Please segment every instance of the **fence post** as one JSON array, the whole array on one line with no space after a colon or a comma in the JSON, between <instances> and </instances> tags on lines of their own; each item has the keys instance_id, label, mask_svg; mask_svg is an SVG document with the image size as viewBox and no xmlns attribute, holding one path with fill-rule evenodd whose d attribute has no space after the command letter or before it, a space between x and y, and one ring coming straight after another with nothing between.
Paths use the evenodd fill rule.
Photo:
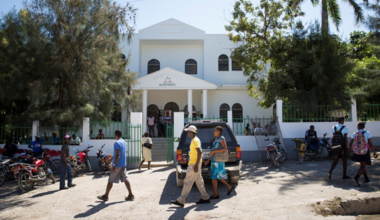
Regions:
<instances>
[{"instance_id":1,"label":"fence post","mask_svg":"<svg viewBox=\"0 0 380 220\"><path fill-rule=\"evenodd\" d=\"M83 146L87 146L90 138L89 136L90 134L90 118L88 117L84 117L82 127L82 144Z\"/></svg>"},{"instance_id":2,"label":"fence post","mask_svg":"<svg viewBox=\"0 0 380 220\"><path fill-rule=\"evenodd\" d=\"M282 123L283 121L283 109L282 104L283 106L283 101L281 100L276 100L276 112L279 123Z\"/></svg>"},{"instance_id":3,"label":"fence post","mask_svg":"<svg viewBox=\"0 0 380 220\"><path fill-rule=\"evenodd\" d=\"M140 151L141 145L142 131L143 133L142 127L143 129L143 113L139 112L132 112L131 115L131 119L130 123L131 127L130 132L131 132L130 137L127 148L128 150L128 158L133 160L131 161L136 161L138 162L132 163L127 161L128 165L128 167L133 168L137 168L142 155L141 155Z\"/></svg>"},{"instance_id":4,"label":"fence post","mask_svg":"<svg viewBox=\"0 0 380 220\"><path fill-rule=\"evenodd\" d=\"M356 123L358 121L357 116L357 103L355 98L352 98L351 113L352 122Z\"/></svg>"},{"instance_id":5,"label":"fence post","mask_svg":"<svg viewBox=\"0 0 380 220\"><path fill-rule=\"evenodd\" d=\"M40 121L37 120L33 121L32 128L32 141L35 141L35 136L39 134L38 133L39 122Z\"/></svg>"},{"instance_id":6,"label":"fence post","mask_svg":"<svg viewBox=\"0 0 380 220\"><path fill-rule=\"evenodd\" d=\"M232 128L233 128L233 124L232 111L228 111L227 114L227 124Z\"/></svg>"}]
</instances>

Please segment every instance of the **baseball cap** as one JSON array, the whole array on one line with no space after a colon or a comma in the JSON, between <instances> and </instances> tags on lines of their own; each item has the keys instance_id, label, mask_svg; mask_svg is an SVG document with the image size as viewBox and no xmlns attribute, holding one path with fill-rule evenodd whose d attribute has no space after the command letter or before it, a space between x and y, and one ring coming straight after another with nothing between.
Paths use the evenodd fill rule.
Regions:
<instances>
[{"instance_id":1,"label":"baseball cap","mask_svg":"<svg viewBox=\"0 0 380 220\"><path fill-rule=\"evenodd\" d=\"M65 135L65 137L63 138L68 139L72 137L69 135Z\"/></svg>"},{"instance_id":2,"label":"baseball cap","mask_svg":"<svg viewBox=\"0 0 380 220\"><path fill-rule=\"evenodd\" d=\"M193 125L189 126L187 129L183 129L186 131L190 131L194 133L197 133L197 128Z\"/></svg>"}]
</instances>

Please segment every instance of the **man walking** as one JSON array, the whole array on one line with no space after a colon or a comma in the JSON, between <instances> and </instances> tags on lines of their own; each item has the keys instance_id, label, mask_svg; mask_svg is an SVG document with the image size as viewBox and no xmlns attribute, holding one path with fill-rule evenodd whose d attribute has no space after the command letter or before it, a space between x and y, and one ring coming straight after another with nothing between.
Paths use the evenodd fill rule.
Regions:
<instances>
[{"instance_id":1,"label":"man walking","mask_svg":"<svg viewBox=\"0 0 380 220\"><path fill-rule=\"evenodd\" d=\"M71 137L69 135L65 135L64 140L64 142L61 148L61 163L60 182L60 190L68 189L77 185L72 183L73 177L73 173L69 162L69 158L70 154L69 145ZM65 178L67 172L68 182L68 187L65 186Z\"/></svg>"},{"instance_id":2,"label":"man walking","mask_svg":"<svg viewBox=\"0 0 380 220\"><path fill-rule=\"evenodd\" d=\"M334 159L329 172L328 175L328 179L331 180L332 171L334 170L339 161L340 156L341 157L343 162L343 174L342 179L350 179L350 177L346 175L347 167L347 156L349 151L347 137L348 131L349 133L348 128L343 125L344 123L345 118L344 117L340 117L339 119L338 117L338 125L332 127L333 136L332 145L336 144L341 146L342 150L343 151L333 153ZM338 143L333 143L336 142Z\"/></svg>"},{"instance_id":3,"label":"man walking","mask_svg":"<svg viewBox=\"0 0 380 220\"><path fill-rule=\"evenodd\" d=\"M114 144L114 151L113 155L115 155L113 159L112 168L108 181L106 192L104 195L96 197L99 199L104 201L108 201L109 199L109 193L113 186L113 183L119 183L119 181L124 182L127 189L129 193L128 197L124 199L128 201L133 201L135 198L133 194L132 193L130 183L128 180L128 178L126 170L127 161L126 160L126 142L121 138L123 133L119 130L115 130L115 139L117 140Z\"/></svg>"},{"instance_id":4,"label":"man walking","mask_svg":"<svg viewBox=\"0 0 380 220\"><path fill-rule=\"evenodd\" d=\"M196 204L210 203L210 198L206 191L203 179L201 175L201 171L202 161L201 157L202 153L200 139L196 136L197 130L196 126L191 125L186 130L188 135L192 140L190 145L189 160L185 179L184 180L184 184L182 192L180 197L176 200L170 200L171 204L177 205L183 207L184 207L186 197L187 197L191 190L194 183L195 182L201 194L201 198Z\"/></svg>"}]
</instances>

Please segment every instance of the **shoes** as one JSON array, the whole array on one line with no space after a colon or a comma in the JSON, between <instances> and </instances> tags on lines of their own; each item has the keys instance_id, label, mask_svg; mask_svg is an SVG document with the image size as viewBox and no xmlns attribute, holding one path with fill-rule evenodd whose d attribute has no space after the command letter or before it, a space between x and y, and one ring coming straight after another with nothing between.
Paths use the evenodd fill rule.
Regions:
<instances>
[{"instance_id":1,"label":"shoes","mask_svg":"<svg viewBox=\"0 0 380 220\"><path fill-rule=\"evenodd\" d=\"M128 195L128 197L125 197L125 200L128 201L134 201L135 199L134 195Z\"/></svg>"},{"instance_id":2,"label":"shoes","mask_svg":"<svg viewBox=\"0 0 380 220\"><path fill-rule=\"evenodd\" d=\"M197 204L201 204L210 203L210 199L206 200L201 199L197 202L195 203Z\"/></svg>"},{"instance_id":3,"label":"shoes","mask_svg":"<svg viewBox=\"0 0 380 220\"><path fill-rule=\"evenodd\" d=\"M349 179L352 178L346 175L341 178L343 179Z\"/></svg>"},{"instance_id":4,"label":"shoes","mask_svg":"<svg viewBox=\"0 0 380 220\"><path fill-rule=\"evenodd\" d=\"M77 184L72 184L67 187L71 188L77 186L75 185Z\"/></svg>"},{"instance_id":5,"label":"shoes","mask_svg":"<svg viewBox=\"0 0 380 220\"><path fill-rule=\"evenodd\" d=\"M70 188L65 186L64 187L60 187L60 190L65 190Z\"/></svg>"},{"instance_id":6,"label":"shoes","mask_svg":"<svg viewBox=\"0 0 380 220\"><path fill-rule=\"evenodd\" d=\"M220 198L218 194L217 196L213 197L215 196L211 196L210 199L219 199Z\"/></svg>"},{"instance_id":7,"label":"shoes","mask_svg":"<svg viewBox=\"0 0 380 220\"><path fill-rule=\"evenodd\" d=\"M352 179L358 187L362 186L360 185L357 178L354 178Z\"/></svg>"},{"instance_id":8,"label":"shoes","mask_svg":"<svg viewBox=\"0 0 380 220\"><path fill-rule=\"evenodd\" d=\"M367 183L371 181L369 179L364 179L366 180L363 182Z\"/></svg>"},{"instance_id":9,"label":"shoes","mask_svg":"<svg viewBox=\"0 0 380 220\"><path fill-rule=\"evenodd\" d=\"M235 188L233 185L229 191L228 191L227 195L230 195L232 192L233 190L234 192Z\"/></svg>"},{"instance_id":10,"label":"shoes","mask_svg":"<svg viewBox=\"0 0 380 220\"><path fill-rule=\"evenodd\" d=\"M179 207L184 207L184 205L180 203L176 200L171 200L170 203L174 205L181 206Z\"/></svg>"},{"instance_id":11,"label":"shoes","mask_svg":"<svg viewBox=\"0 0 380 220\"><path fill-rule=\"evenodd\" d=\"M328 177L327 175L328 180L331 180L331 173L328 173Z\"/></svg>"}]
</instances>

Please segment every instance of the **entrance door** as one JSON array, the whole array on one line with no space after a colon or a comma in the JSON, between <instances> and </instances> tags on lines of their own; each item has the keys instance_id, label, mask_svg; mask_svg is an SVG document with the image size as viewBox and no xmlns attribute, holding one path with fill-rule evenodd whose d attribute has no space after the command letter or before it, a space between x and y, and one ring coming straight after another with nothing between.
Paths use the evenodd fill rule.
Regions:
<instances>
[{"instance_id":1,"label":"entrance door","mask_svg":"<svg viewBox=\"0 0 380 220\"><path fill-rule=\"evenodd\" d=\"M164 109L166 114L166 112L169 112L169 114L173 119L174 115L174 112L179 112L179 106L174 102L169 102L165 105Z\"/></svg>"}]
</instances>

